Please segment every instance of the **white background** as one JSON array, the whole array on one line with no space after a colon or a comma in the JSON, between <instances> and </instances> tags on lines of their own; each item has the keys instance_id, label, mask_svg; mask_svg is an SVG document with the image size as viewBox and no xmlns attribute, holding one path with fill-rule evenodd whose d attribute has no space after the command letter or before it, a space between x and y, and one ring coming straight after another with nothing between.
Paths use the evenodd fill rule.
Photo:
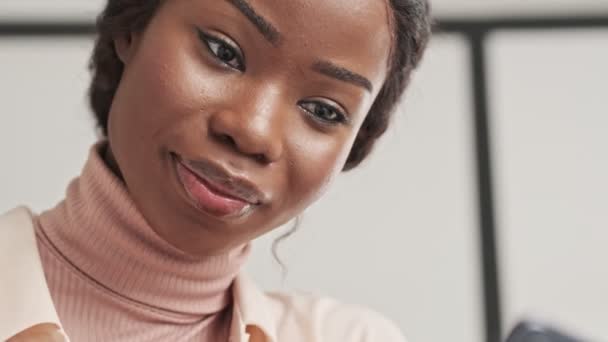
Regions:
<instances>
[{"instance_id":1,"label":"white background","mask_svg":"<svg viewBox=\"0 0 608 342\"><path fill-rule=\"evenodd\" d=\"M608 0L435 0L431 0L435 14L441 17L480 17L514 15L526 16L531 15L573 15L605 12L608 8ZM55 0L51 1L45 0L0 0L0 18L31 18L35 17L48 19L81 18L87 19L94 18L106 2L102 0Z\"/></svg>"},{"instance_id":2,"label":"white background","mask_svg":"<svg viewBox=\"0 0 608 342\"><path fill-rule=\"evenodd\" d=\"M483 341L482 293L480 285L468 54L466 41L457 36L436 37L391 127L375 153L360 169L342 176L326 196L305 214L299 231L279 248L290 272L284 282L270 252L270 244L281 230L258 240L247 270L266 288L297 289L318 292L374 308L396 321L412 341ZM506 328L522 317L539 317L586 336L608 341L608 248L608 180L608 108L606 102L608 71L608 30L540 33L501 33L491 37L488 45L493 153L495 165L499 251ZM89 79L86 67L92 44L88 38L16 39L0 38L0 213L22 203L38 211L48 208L61 199L68 181L79 173L89 147L96 138L85 95ZM608 12L608 0L574 0L494 1L436 0L433 7L441 16L516 15ZM102 1L0 1L0 20L32 18L55 20L73 19L92 20Z\"/></svg>"}]
</instances>

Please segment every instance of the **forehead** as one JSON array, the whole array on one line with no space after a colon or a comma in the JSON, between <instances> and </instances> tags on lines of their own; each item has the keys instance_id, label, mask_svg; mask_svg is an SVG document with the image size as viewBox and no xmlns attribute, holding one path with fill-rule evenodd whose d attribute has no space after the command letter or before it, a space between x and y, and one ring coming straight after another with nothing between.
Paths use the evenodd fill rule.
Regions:
<instances>
[{"instance_id":1,"label":"forehead","mask_svg":"<svg viewBox=\"0 0 608 342\"><path fill-rule=\"evenodd\" d=\"M252 9L276 28L280 36L280 44L281 48L294 54L299 54L333 61L364 74L374 82L380 81L384 78L391 41L389 22L389 9L387 0L244 0ZM243 0L213 0L217 6L230 6Z\"/></svg>"}]
</instances>

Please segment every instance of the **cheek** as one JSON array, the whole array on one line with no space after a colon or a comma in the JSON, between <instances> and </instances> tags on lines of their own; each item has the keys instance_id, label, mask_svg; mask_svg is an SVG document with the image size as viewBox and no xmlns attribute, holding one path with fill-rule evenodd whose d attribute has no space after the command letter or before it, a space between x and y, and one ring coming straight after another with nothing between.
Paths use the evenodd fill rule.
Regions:
<instances>
[{"instance_id":1,"label":"cheek","mask_svg":"<svg viewBox=\"0 0 608 342\"><path fill-rule=\"evenodd\" d=\"M126 125L122 126L132 132L140 132L141 138L156 139L170 131L176 130L178 126L184 126L186 120L201 110L201 103L207 103L219 89L213 77L202 77L200 59L196 59L194 53L188 45L189 43L169 36L165 38L156 36L153 40L143 40L140 49L124 73L120 91L115 102L118 104L116 111Z\"/></svg>"},{"instance_id":2,"label":"cheek","mask_svg":"<svg viewBox=\"0 0 608 342\"><path fill-rule=\"evenodd\" d=\"M327 189L336 175L340 172L348 156L355 135L345 130L342 135L334 136L317 137L312 139L309 135L304 143L294 145L293 162L290 166L291 193L301 193L299 206L303 207L307 207L319 198Z\"/></svg>"}]
</instances>

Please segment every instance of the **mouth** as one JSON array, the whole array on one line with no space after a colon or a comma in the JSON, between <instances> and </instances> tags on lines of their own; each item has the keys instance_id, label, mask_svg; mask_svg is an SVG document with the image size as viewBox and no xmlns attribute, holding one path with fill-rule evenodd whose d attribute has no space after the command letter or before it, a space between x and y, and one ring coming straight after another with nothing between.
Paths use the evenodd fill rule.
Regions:
<instances>
[{"instance_id":1,"label":"mouth","mask_svg":"<svg viewBox=\"0 0 608 342\"><path fill-rule=\"evenodd\" d=\"M243 216L264 202L265 196L254 184L246 179L233 175L222 167L208 160L189 160L172 153L173 159L179 180L186 193L196 208L206 213L222 218Z\"/></svg>"}]
</instances>

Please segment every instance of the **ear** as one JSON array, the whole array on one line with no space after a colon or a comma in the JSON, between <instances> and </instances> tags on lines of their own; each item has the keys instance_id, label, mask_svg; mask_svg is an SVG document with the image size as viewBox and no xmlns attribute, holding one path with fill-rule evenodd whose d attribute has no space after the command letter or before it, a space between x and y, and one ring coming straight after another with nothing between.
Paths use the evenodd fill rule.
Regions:
<instances>
[{"instance_id":1,"label":"ear","mask_svg":"<svg viewBox=\"0 0 608 342\"><path fill-rule=\"evenodd\" d=\"M123 34L119 36L114 38L114 44L115 50L119 58L125 65L129 63L135 53L138 44L139 34L129 33L127 34Z\"/></svg>"}]
</instances>

